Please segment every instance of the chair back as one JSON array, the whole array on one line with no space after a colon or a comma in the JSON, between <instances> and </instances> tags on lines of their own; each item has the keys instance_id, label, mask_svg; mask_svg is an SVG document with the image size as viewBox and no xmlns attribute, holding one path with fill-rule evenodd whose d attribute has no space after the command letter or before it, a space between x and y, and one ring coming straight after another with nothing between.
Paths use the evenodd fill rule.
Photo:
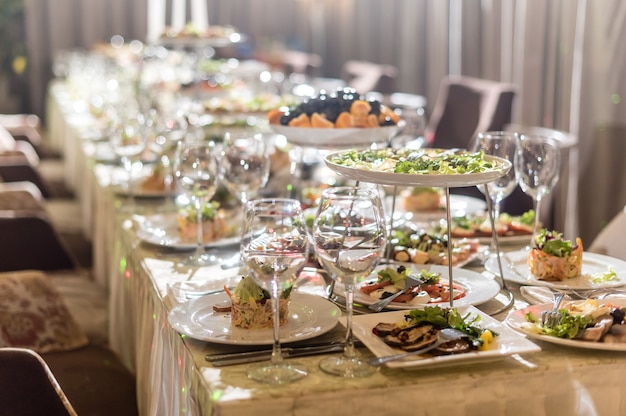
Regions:
<instances>
[{"instance_id":1,"label":"chair back","mask_svg":"<svg viewBox=\"0 0 626 416\"><path fill-rule=\"evenodd\" d=\"M588 251L613 257L626 261L626 245L624 245L624 234L626 234L626 206L613 217L613 218L600 232L594 239L591 244L586 250Z\"/></svg>"},{"instance_id":2,"label":"chair back","mask_svg":"<svg viewBox=\"0 0 626 416\"><path fill-rule=\"evenodd\" d=\"M72 416L77 414L44 360L32 350L19 348L0 348L0 402L2 406L1 414L24 415Z\"/></svg>"},{"instance_id":3,"label":"chair back","mask_svg":"<svg viewBox=\"0 0 626 416\"><path fill-rule=\"evenodd\" d=\"M353 88L360 94L365 94L374 91L384 94L390 94L395 91L395 83L398 75L398 71L396 67L391 65L379 64L366 61L350 60L345 62L342 68L342 73L341 78L346 81L347 85Z\"/></svg>"},{"instance_id":4,"label":"chair back","mask_svg":"<svg viewBox=\"0 0 626 416\"><path fill-rule=\"evenodd\" d=\"M511 84L463 76L447 76L442 80L436 101L426 129L426 142L429 147L442 148L457 148L466 149L479 132L486 131L502 130L511 121L512 113L512 106L516 91L515 86Z\"/></svg>"},{"instance_id":5,"label":"chair back","mask_svg":"<svg viewBox=\"0 0 626 416\"><path fill-rule=\"evenodd\" d=\"M35 270L65 270L78 268L78 263L59 235L45 212L37 210L0 210L0 271Z\"/></svg>"}]
</instances>

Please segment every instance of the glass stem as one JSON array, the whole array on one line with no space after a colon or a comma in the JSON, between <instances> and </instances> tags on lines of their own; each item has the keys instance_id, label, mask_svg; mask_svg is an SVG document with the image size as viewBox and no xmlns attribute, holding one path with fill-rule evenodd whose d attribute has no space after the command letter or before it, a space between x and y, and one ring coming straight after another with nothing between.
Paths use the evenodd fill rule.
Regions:
<instances>
[{"instance_id":1,"label":"glass stem","mask_svg":"<svg viewBox=\"0 0 626 416\"><path fill-rule=\"evenodd\" d=\"M279 277L275 276L271 283L271 298L273 313L273 345L271 359L272 364L280 364L283 360L282 356L279 336L280 324L280 296L278 284L278 278Z\"/></svg>"},{"instance_id":2,"label":"glass stem","mask_svg":"<svg viewBox=\"0 0 626 416\"><path fill-rule=\"evenodd\" d=\"M540 216L541 205L542 199L543 199L541 194L539 194L535 199L535 213L533 229L533 234L532 234L530 247L534 246L533 245L533 242L535 238L539 233Z\"/></svg>"},{"instance_id":3,"label":"glass stem","mask_svg":"<svg viewBox=\"0 0 626 416\"><path fill-rule=\"evenodd\" d=\"M195 202L197 214L197 242L196 253L199 258L204 252L203 234L202 219L202 203L201 199L196 197Z\"/></svg>"},{"instance_id":4,"label":"glass stem","mask_svg":"<svg viewBox=\"0 0 626 416\"><path fill-rule=\"evenodd\" d=\"M345 339L344 356L352 359L356 355L352 333L353 304L354 298L354 283L345 283L346 303L346 332Z\"/></svg>"},{"instance_id":5,"label":"glass stem","mask_svg":"<svg viewBox=\"0 0 626 416\"><path fill-rule=\"evenodd\" d=\"M497 198L492 199L493 221L494 232L497 233L497 226L500 213L501 200ZM494 238L492 238L491 245L491 250L493 253L497 253L496 243Z\"/></svg>"}]
</instances>

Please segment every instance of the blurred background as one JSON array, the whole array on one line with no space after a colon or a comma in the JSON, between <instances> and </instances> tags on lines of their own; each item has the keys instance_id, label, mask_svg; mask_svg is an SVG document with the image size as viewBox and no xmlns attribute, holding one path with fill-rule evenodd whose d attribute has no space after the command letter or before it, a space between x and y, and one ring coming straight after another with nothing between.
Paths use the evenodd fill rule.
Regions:
<instances>
[{"instance_id":1,"label":"blurred background","mask_svg":"<svg viewBox=\"0 0 626 416\"><path fill-rule=\"evenodd\" d=\"M345 63L351 59L392 66L398 71L382 93L399 92L417 94L426 98L428 114L432 111L443 78L447 75L463 75L510 83L517 87L511 122L521 125L547 127L569 132L579 139L567 174L578 197L568 206L571 230L589 241L626 203L626 173L624 169L626 108L622 98L626 95L626 55L620 41L626 38L626 3L620 0L587 1L583 0L278 0L209 0L205 2L210 25L232 26L245 36L245 40L220 50L220 55L241 58L253 58L271 62L287 51L295 51L318 57L306 69L309 75L324 79L345 78ZM45 121L47 86L54 77L54 59L67 50L90 49L118 35L127 40L150 41L149 10L157 0L0 0L0 113L35 113ZM163 0L169 15L173 0Z\"/></svg>"}]
</instances>

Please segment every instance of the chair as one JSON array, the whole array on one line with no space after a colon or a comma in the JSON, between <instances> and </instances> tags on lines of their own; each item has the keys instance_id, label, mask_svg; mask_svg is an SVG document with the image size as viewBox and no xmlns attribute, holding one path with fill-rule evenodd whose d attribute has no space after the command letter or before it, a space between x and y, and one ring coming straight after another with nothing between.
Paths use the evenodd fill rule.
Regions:
<instances>
[{"instance_id":1,"label":"chair","mask_svg":"<svg viewBox=\"0 0 626 416\"><path fill-rule=\"evenodd\" d=\"M50 270L78 269L79 264L72 251L65 242L48 212L46 204L38 188L28 182L14 182L10 183L0 183L0 237L0 271L9 271L29 269Z\"/></svg>"},{"instance_id":2,"label":"chair","mask_svg":"<svg viewBox=\"0 0 626 416\"><path fill-rule=\"evenodd\" d=\"M516 93L516 87L511 84L463 76L447 76L441 82L438 95L429 121L427 125L425 134L427 146L438 148L468 148L472 140L479 132L484 131L502 130L511 121L513 100Z\"/></svg>"},{"instance_id":3,"label":"chair","mask_svg":"<svg viewBox=\"0 0 626 416\"><path fill-rule=\"evenodd\" d=\"M291 74L293 73L306 75L310 77L315 77L322 65L323 61L320 55L293 50L285 50L281 52L280 51L279 60L283 70L287 74Z\"/></svg>"},{"instance_id":4,"label":"chair","mask_svg":"<svg viewBox=\"0 0 626 416\"><path fill-rule=\"evenodd\" d=\"M40 355L30 349L6 347L8 348L0 348L0 402L2 406L0 413L14 415L40 415L59 416L78 415L73 407L48 366Z\"/></svg>"},{"instance_id":5,"label":"chair","mask_svg":"<svg viewBox=\"0 0 626 416\"><path fill-rule=\"evenodd\" d=\"M136 416L138 412L136 397L135 377L123 364L118 356L108 347L107 335L107 291L78 273L70 271L58 272L44 272L36 270L25 270L13 272L0 272L0 347L21 348L35 351L45 362L76 412L63 412L61 408L57 409L50 400L32 405L48 406L39 411L37 407L30 412L20 412L22 404L18 392L29 393L31 401L36 402L51 395L33 394L33 388L38 386L44 380L31 374L21 377L28 369L19 367L17 359L10 357L11 365L4 364L5 357L0 349L0 414L21 415L61 415L74 414L100 416L116 415L121 416ZM12 377L17 390L13 397L5 399L3 394L13 392L9 386ZM21 326L12 324L12 317L19 315ZM33 383L28 389L22 383Z\"/></svg>"},{"instance_id":6,"label":"chair","mask_svg":"<svg viewBox=\"0 0 626 416\"><path fill-rule=\"evenodd\" d=\"M366 61L350 60L343 64L341 78L345 81L347 85L353 88L360 94L365 94L374 91L384 94L391 94L395 89L395 82L399 72L395 66L374 63Z\"/></svg>"},{"instance_id":7,"label":"chair","mask_svg":"<svg viewBox=\"0 0 626 416\"><path fill-rule=\"evenodd\" d=\"M626 246L624 243L624 234L626 234L626 207L618 212L593 240L592 242L586 250L592 252L609 256L624 260L626 261Z\"/></svg>"},{"instance_id":8,"label":"chair","mask_svg":"<svg viewBox=\"0 0 626 416\"><path fill-rule=\"evenodd\" d=\"M32 114L0 114L0 126L4 127L14 138L18 142L23 141L28 143L34 150L40 159L50 159L48 158L58 159L61 157L60 153L50 147L44 138L41 131L42 125L40 118L36 115Z\"/></svg>"}]
</instances>

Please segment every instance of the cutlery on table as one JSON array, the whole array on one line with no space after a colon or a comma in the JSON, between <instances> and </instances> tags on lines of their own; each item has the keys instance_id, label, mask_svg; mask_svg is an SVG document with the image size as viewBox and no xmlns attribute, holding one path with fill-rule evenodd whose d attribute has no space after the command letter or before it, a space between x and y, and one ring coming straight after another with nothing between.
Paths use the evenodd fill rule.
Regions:
<instances>
[{"instance_id":1,"label":"cutlery on table","mask_svg":"<svg viewBox=\"0 0 626 416\"><path fill-rule=\"evenodd\" d=\"M251 363L265 361L271 359L272 350L264 350L236 353L232 353L212 355L207 355L205 359L216 367ZM330 353L339 352L343 351L344 343L331 344L305 347L289 347L281 348L282 358L291 358Z\"/></svg>"},{"instance_id":2,"label":"cutlery on table","mask_svg":"<svg viewBox=\"0 0 626 416\"><path fill-rule=\"evenodd\" d=\"M423 285L425 282L414 275L408 275L405 280L405 284L403 289L395 293L368 306L368 310L369 309L375 312L379 312L389 305L392 301L412 288Z\"/></svg>"},{"instance_id":3,"label":"cutlery on table","mask_svg":"<svg viewBox=\"0 0 626 416\"><path fill-rule=\"evenodd\" d=\"M560 323L561 319L561 315L558 311L560 305L566 293L560 292L554 293L553 308L548 311L543 311L541 315L542 321L542 326L549 328L554 328Z\"/></svg>"},{"instance_id":4,"label":"cutlery on table","mask_svg":"<svg viewBox=\"0 0 626 416\"><path fill-rule=\"evenodd\" d=\"M445 328L440 331L437 340L433 343L423 348L413 351L391 355L380 357L375 357L368 360L368 363L373 366L379 366L388 362L403 359L407 357L423 354L445 343L469 336L463 332L453 328Z\"/></svg>"}]
</instances>

